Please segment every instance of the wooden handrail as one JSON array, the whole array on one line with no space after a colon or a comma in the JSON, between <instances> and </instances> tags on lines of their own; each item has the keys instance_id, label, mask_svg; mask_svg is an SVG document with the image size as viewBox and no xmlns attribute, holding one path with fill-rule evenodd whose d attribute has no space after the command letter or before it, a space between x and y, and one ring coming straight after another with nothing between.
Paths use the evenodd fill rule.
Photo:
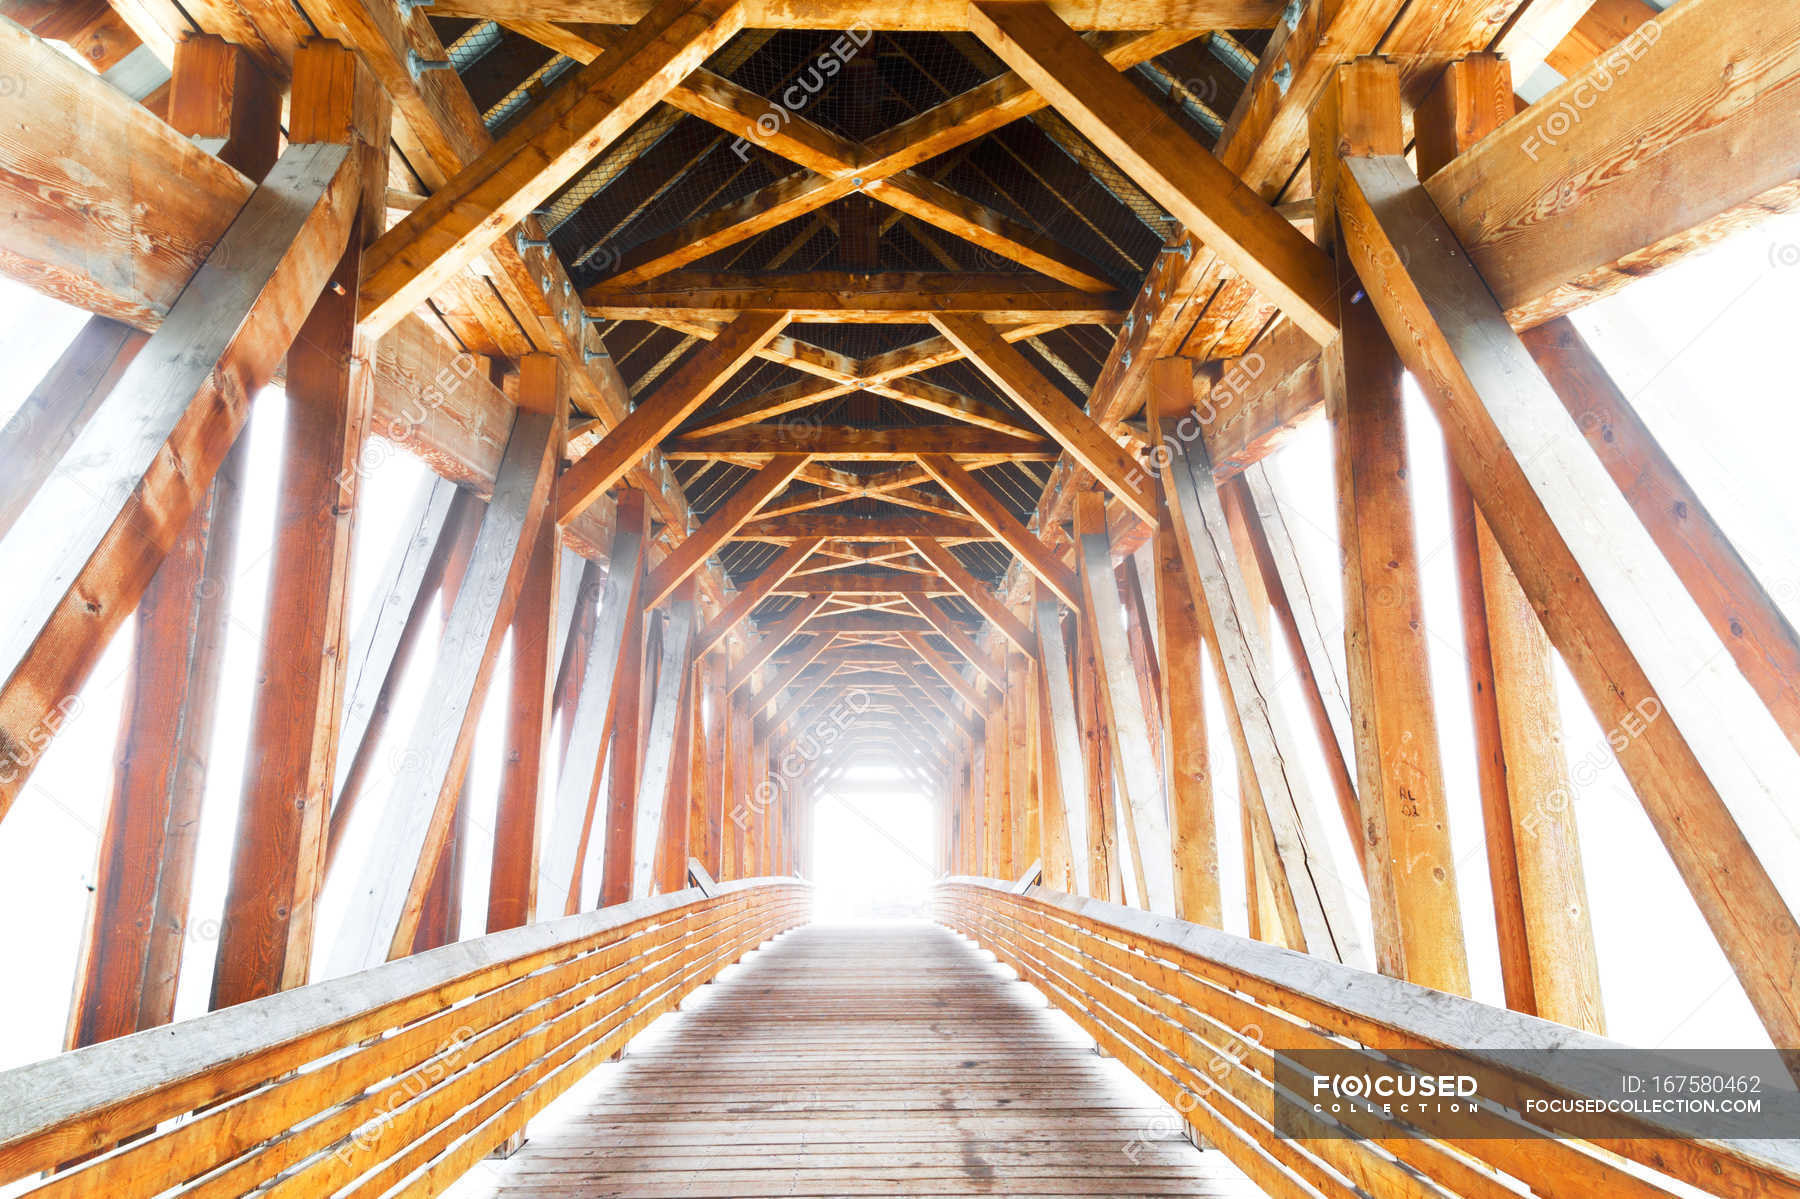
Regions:
<instances>
[{"instance_id":1,"label":"wooden handrail","mask_svg":"<svg viewBox=\"0 0 1800 1199\"><path fill-rule=\"evenodd\" d=\"M1719 1196L1800 1196L1800 1154L1789 1141L1696 1140L1644 1116L1608 1115L1633 1136L1594 1141L1546 1136L1434 1140L1370 1113L1338 1117L1365 1139L1284 1137L1277 1129L1277 1107L1289 1132L1315 1119L1276 1086L1276 1062L1288 1052L1313 1050L1444 1051L1460 1062L1566 1097L1587 1098L1605 1093L1593 1058L1579 1053L1533 1054L1530 1073L1519 1065L1519 1051L1628 1049L1618 1042L1533 1017L1145 911L1035 887L1017 896L1003 880L955 877L939 881L933 904L940 920L1009 964L1169 1102L1271 1195L1475 1196L1512 1199L1519 1191L1499 1178L1506 1174L1542 1196L1665 1196L1683 1193L1679 1182Z\"/></svg>"},{"instance_id":2,"label":"wooden handrail","mask_svg":"<svg viewBox=\"0 0 1800 1199\"><path fill-rule=\"evenodd\" d=\"M811 887L790 877L718 883L712 897L695 888L468 940L364 971L81 1049L0 1074L0 1184L86 1157L28 1192L34 1195L240 1195L279 1177L267 1194L382 1194L404 1180L400 1194L435 1195L524 1125L529 1117L697 986L766 940L807 920Z\"/></svg>"}]
</instances>

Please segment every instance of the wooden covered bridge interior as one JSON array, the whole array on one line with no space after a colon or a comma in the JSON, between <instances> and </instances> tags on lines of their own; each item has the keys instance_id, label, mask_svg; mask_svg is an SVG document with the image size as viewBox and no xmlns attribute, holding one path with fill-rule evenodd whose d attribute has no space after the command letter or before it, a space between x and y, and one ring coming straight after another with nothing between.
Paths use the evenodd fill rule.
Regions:
<instances>
[{"instance_id":1,"label":"wooden covered bridge interior","mask_svg":"<svg viewBox=\"0 0 1800 1199\"><path fill-rule=\"evenodd\" d=\"M1296 1136L1276 1065L1299 1049L1443 1050L1475 1065L1499 1050L1609 1046L1553 683L1566 667L1773 1046L1800 1048L1800 640L1569 316L1800 201L1800 5L1787 0L0 0L0 272L91 316L0 433L0 837L114 635L133 639L114 767L64 1054L0 1073L0 1185L44 1195L435 1195L499 1152L502 1193L524 1195L1161 1194L1382 1197L1800 1196L1794 1145L1686 1137L1642 1116L1620 1137L1428 1137L1367 1114L1352 1137ZM268 599L208 1014L175 1021L242 494L275 491ZM936 810L934 926L810 927L815 797L871 762L896 772ZM1433 695L1402 385L1408 375L1435 416L1448 460L1467 689ZM1473 1000L1438 728L1446 705L1469 705L1506 1008ZM1304 570L1266 460L1312 421L1330 422L1340 575ZM354 556L360 495L391 452L430 468L391 548ZM491 862L469 855L470 776L484 703L505 705ZM570 1122L526 1125L678 1004L669 1031ZM286 396L278 478L254 477L238 434L271 382ZM1225 932L1219 823L1240 829L1249 935ZM1132 1094L1052 1022L1044 1001L1156 1095ZM408 671L429 679L410 724L389 717ZM1579 1099L1592 1079L1547 1065L1532 1081ZM1130 1151L1160 1101L1186 1126ZM1232 753L1209 753L1207 695L1221 702ZM486 922L461 909L471 875L486 878ZM1312 599L1342 588L1341 638Z\"/></svg>"}]
</instances>

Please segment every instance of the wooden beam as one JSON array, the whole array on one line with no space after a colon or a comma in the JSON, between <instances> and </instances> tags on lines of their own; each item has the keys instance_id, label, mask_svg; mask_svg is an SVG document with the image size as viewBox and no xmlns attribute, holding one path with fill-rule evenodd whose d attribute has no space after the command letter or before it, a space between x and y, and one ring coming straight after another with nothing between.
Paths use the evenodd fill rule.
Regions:
<instances>
[{"instance_id":1,"label":"wooden beam","mask_svg":"<svg viewBox=\"0 0 1800 1199\"><path fill-rule=\"evenodd\" d=\"M1085 634L1094 640L1104 721L1134 827L1145 902L1150 911L1174 914L1173 864L1165 795L1126 639L1125 617L1114 575L1111 544L1107 535L1103 501L1099 493L1089 492L1078 497L1076 506L1078 558L1084 603L1081 609Z\"/></svg>"},{"instance_id":2,"label":"wooden beam","mask_svg":"<svg viewBox=\"0 0 1800 1199\"><path fill-rule=\"evenodd\" d=\"M1800 201L1793 155L1743 154L1742 147L1800 145L1800 64L1788 50L1800 31L1800 15L1782 0L1703 0L1666 11L1431 176L1426 189L1515 328L1530 327L1606 295ZM1560 198L1544 209L1544 196Z\"/></svg>"},{"instance_id":3,"label":"wooden beam","mask_svg":"<svg viewBox=\"0 0 1800 1199\"><path fill-rule=\"evenodd\" d=\"M241 503L244 448L230 454L138 604L132 661L125 685L113 786L100 843L70 1012L67 1047L74 1048L172 1022L189 926L190 905L219 678L222 671ZM148 339L147 335L104 317L92 317L0 435L0 467L9 493L0 505L0 535L4 535ZM197 76L212 84L213 112L235 120L241 136L221 151L229 164L264 175L278 152L279 132L275 86L240 50L198 37L179 46L174 71L189 93ZM182 107L170 119L183 133L203 132Z\"/></svg>"},{"instance_id":4,"label":"wooden beam","mask_svg":"<svg viewBox=\"0 0 1800 1199\"><path fill-rule=\"evenodd\" d=\"M564 526L607 490L720 387L785 325L787 319L784 313L748 312L739 315L714 339L688 356L646 399L571 466L560 481L557 521Z\"/></svg>"},{"instance_id":5,"label":"wooden beam","mask_svg":"<svg viewBox=\"0 0 1800 1199\"><path fill-rule=\"evenodd\" d=\"M1800 931L1791 918L1800 889L1794 815L1782 801L1793 750L1743 678L1726 665L1718 640L1530 357L1426 192L1401 158L1346 159L1338 202L1345 242L1375 305L1410 370L1438 412L1456 461L1503 551L1603 726L1627 728L1616 755L1776 1044L1800 1043L1800 997L1789 983L1800 970Z\"/></svg>"},{"instance_id":6,"label":"wooden beam","mask_svg":"<svg viewBox=\"0 0 1800 1199\"><path fill-rule=\"evenodd\" d=\"M1116 72L1046 4L985 2L970 7L970 28L1086 137L1225 262L1323 344L1335 335L1333 280L1329 262L1319 250L1167 116L1162 109Z\"/></svg>"},{"instance_id":7,"label":"wooden beam","mask_svg":"<svg viewBox=\"0 0 1800 1199\"><path fill-rule=\"evenodd\" d=\"M762 634L746 651L743 657L732 666L727 685L727 693L734 693L745 683L828 602L829 596L815 596L801 599L770 629Z\"/></svg>"},{"instance_id":8,"label":"wooden beam","mask_svg":"<svg viewBox=\"0 0 1800 1199\"><path fill-rule=\"evenodd\" d=\"M345 145L293 144L246 205L151 339L0 544L0 560L12 578L29 581L0 637L0 746L16 766L0 784L0 818L15 799L60 720L56 705L75 695L117 626L135 606L167 550L196 507L245 418L251 392L269 378L297 329L305 299L317 294L340 254L354 217L359 165Z\"/></svg>"},{"instance_id":9,"label":"wooden beam","mask_svg":"<svg viewBox=\"0 0 1800 1199\"><path fill-rule=\"evenodd\" d=\"M842 596L896 596L909 594L942 596L958 594L960 590L947 581L909 572L882 574L832 570L816 573L801 573L773 586L772 593L790 595L832 594Z\"/></svg>"},{"instance_id":10,"label":"wooden beam","mask_svg":"<svg viewBox=\"0 0 1800 1199\"><path fill-rule=\"evenodd\" d=\"M1015 74L1008 72L943 102L875 137L857 152L854 168L819 174L799 171L626 252L611 282L626 284L641 282L768 231L854 193L859 177L866 192L878 188L883 180L973 142L997 128L1042 110L1046 102ZM1191 33L1156 31L1098 36L1095 42L1114 69L1125 70L1191 38ZM1043 253L1042 243L1032 238L1031 252ZM868 28L861 15L852 20Z\"/></svg>"},{"instance_id":11,"label":"wooden beam","mask_svg":"<svg viewBox=\"0 0 1800 1199\"><path fill-rule=\"evenodd\" d=\"M824 652L834 639L834 634L821 633L812 635L800 651L790 656L775 675L749 698L748 707L753 716L760 716L777 695L796 680L800 674Z\"/></svg>"},{"instance_id":12,"label":"wooden beam","mask_svg":"<svg viewBox=\"0 0 1800 1199\"><path fill-rule=\"evenodd\" d=\"M634 830L631 898L643 898L650 894L654 880L656 857L665 816L665 805L677 767L678 733L690 690L693 638L696 617L693 584L685 584L670 604L662 639L655 696L650 716L644 762L636 800L637 817ZM685 844L681 860L685 862Z\"/></svg>"},{"instance_id":13,"label":"wooden beam","mask_svg":"<svg viewBox=\"0 0 1800 1199\"><path fill-rule=\"evenodd\" d=\"M438 662L367 857L350 899L345 926L334 944L331 960L336 974L365 969L409 952L431 870L446 838L472 747L481 703L537 541L537 523L543 519L554 476L556 453L556 419L522 409L516 418L494 494L483 517L467 575L446 620Z\"/></svg>"},{"instance_id":14,"label":"wooden beam","mask_svg":"<svg viewBox=\"0 0 1800 1199\"><path fill-rule=\"evenodd\" d=\"M991 590L974 577L949 548L933 538L919 537L910 539L910 543L952 588L987 618L989 622L1019 650L1031 657L1036 657L1035 639L1025 625L1002 604Z\"/></svg>"},{"instance_id":15,"label":"wooden beam","mask_svg":"<svg viewBox=\"0 0 1800 1199\"><path fill-rule=\"evenodd\" d=\"M1044 322L1106 324L1122 320L1127 299L1114 291L1100 294L1017 273L935 272L752 274L682 270L662 276L654 286L602 283L584 289L580 300L589 316L597 319L651 321L720 321L747 309L790 311L795 322L922 324L941 314L962 314L973 320L1014 325Z\"/></svg>"},{"instance_id":16,"label":"wooden beam","mask_svg":"<svg viewBox=\"0 0 1800 1199\"><path fill-rule=\"evenodd\" d=\"M555 766L549 754L558 655L563 555L553 521L542 521L512 621L506 739L494 825L486 928L490 933L536 920L539 871L538 815ZM521 360L520 406L538 412L548 405L567 412L567 394L556 357L539 353Z\"/></svg>"},{"instance_id":17,"label":"wooden beam","mask_svg":"<svg viewBox=\"0 0 1800 1199\"><path fill-rule=\"evenodd\" d=\"M41 382L0 429L0 537L4 537L34 495L40 489L90 419L113 389L120 375L146 343L147 335L108 317L91 317Z\"/></svg>"},{"instance_id":18,"label":"wooden beam","mask_svg":"<svg viewBox=\"0 0 1800 1199\"><path fill-rule=\"evenodd\" d=\"M1403 407L1403 367L1346 257L1337 258L1342 334L1322 351L1323 377L1334 437L1337 505L1345 603L1347 661L1361 820L1377 965L1381 972L1454 994L1469 994L1468 970L1427 648ZM1342 154L1401 153L1403 141L1398 69L1383 59L1364 58L1338 68L1313 114L1313 186L1320 205L1314 233L1327 248L1338 244L1333 205Z\"/></svg>"},{"instance_id":19,"label":"wooden beam","mask_svg":"<svg viewBox=\"0 0 1800 1199\"><path fill-rule=\"evenodd\" d=\"M1172 482L1158 473L1159 520L1154 541L1156 645L1161 657L1164 770L1168 782L1175 913L1178 919L1223 928L1223 905L1213 787L1204 698L1204 654L1200 597L1184 567L1173 508ZM1185 404L1169 413L1163 401L1170 395L1184 399L1191 389L1191 369L1185 359L1165 359L1152 365L1146 397L1146 414L1153 441L1174 435L1174 419L1184 414Z\"/></svg>"},{"instance_id":20,"label":"wooden beam","mask_svg":"<svg viewBox=\"0 0 1800 1199\"><path fill-rule=\"evenodd\" d=\"M822 537L797 539L764 568L763 572L739 590L722 612L697 635L695 655L703 655L713 648L765 598L776 591L812 553L822 541Z\"/></svg>"},{"instance_id":21,"label":"wooden beam","mask_svg":"<svg viewBox=\"0 0 1800 1199\"><path fill-rule=\"evenodd\" d=\"M978 717L985 712L985 697L980 686L964 677L962 673L932 647L923 632L906 632L901 634L903 640L912 648L919 658L952 688L973 710ZM926 683L901 661L902 668L922 687Z\"/></svg>"},{"instance_id":22,"label":"wooden beam","mask_svg":"<svg viewBox=\"0 0 1800 1199\"><path fill-rule=\"evenodd\" d=\"M856 0L751 0L744 5L743 23L752 29L851 29L958 32L969 28L969 18L959 0L885 0L873 3ZM580 24L631 24L652 9L648 0L438 0L433 14L474 17L506 21L533 20ZM1102 7L1065 0L1053 0L1051 7L1079 29L1124 31L1167 26L1170 14L1160 0L1116 0ZM1203 0L1182 6L1180 26L1200 32L1217 28L1242 29L1268 28L1275 25L1282 9L1276 0Z\"/></svg>"},{"instance_id":23,"label":"wooden beam","mask_svg":"<svg viewBox=\"0 0 1800 1199\"><path fill-rule=\"evenodd\" d=\"M1039 373L1018 350L998 336L986 323L974 317L936 316L931 320L990 380L1058 442L1082 466L1145 522L1155 524L1155 503L1147 472L1081 409Z\"/></svg>"},{"instance_id":24,"label":"wooden beam","mask_svg":"<svg viewBox=\"0 0 1800 1199\"><path fill-rule=\"evenodd\" d=\"M378 333L418 306L527 215L666 96L675 85L741 29L743 10L737 0L660 0L626 34L617 48L573 75L458 172L372 247L361 303L364 321Z\"/></svg>"},{"instance_id":25,"label":"wooden beam","mask_svg":"<svg viewBox=\"0 0 1800 1199\"><path fill-rule=\"evenodd\" d=\"M681 435L669 439L664 448L670 461L723 457L750 457L799 452L834 461L905 461L922 454L968 457L997 457L1026 461L1053 461L1058 454L1053 442L1040 438L1023 438L951 424L922 425L883 429L805 425L793 422L769 426L748 426L717 434Z\"/></svg>"},{"instance_id":26,"label":"wooden beam","mask_svg":"<svg viewBox=\"0 0 1800 1199\"><path fill-rule=\"evenodd\" d=\"M1543 796L1567 793L1573 785L1564 751L1551 645L1451 456L1446 466L1487 854L1507 1007L1604 1034L1604 1011L1577 824L1571 805L1545 805ZM1498 56L1483 54L1454 62L1415 116L1420 169L1429 174L1507 119L1514 98L1510 70ZM1604 460L1612 438L1589 436Z\"/></svg>"},{"instance_id":27,"label":"wooden beam","mask_svg":"<svg viewBox=\"0 0 1800 1199\"><path fill-rule=\"evenodd\" d=\"M808 460L805 454L784 454L775 456L708 516L705 522L651 572L645 586L644 601L646 607L654 607L662 602L716 550L732 537L769 499L783 489Z\"/></svg>"},{"instance_id":28,"label":"wooden beam","mask_svg":"<svg viewBox=\"0 0 1800 1199\"><path fill-rule=\"evenodd\" d=\"M973 640L944 609L939 601L926 597L906 597L906 604L926 620L935 631L944 638L1000 692L1005 692L1006 676L1003 662L980 650Z\"/></svg>"},{"instance_id":29,"label":"wooden beam","mask_svg":"<svg viewBox=\"0 0 1800 1199\"><path fill-rule=\"evenodd\" d=\"M1569 319L1559 318L1521 334L1522 342L1731 656L1796 749L1800 749L1800 636L1696 493L1678 470Z\"/></svg>"},{"instance_id":30,"label":"wooden beam","mask_svg":"<svg viewBox=\"0 0 1800 1199\"><path fill-rule=\"evenodd\" d=\"M1039 740L1042 763L1040 771L1040 834L1046 885L1077 895L1087 894L1086 811L1080 729L1077 720L1069 672L1069 658L1062 637L1060 611L1054 599L1039 596L1034 605L1034 630L1038 640Z\"/></svg>"},{"instance_id":31,"label":"wooden beam","mask_svg":"<svg viewBox=\"0 0 1800 1199\"><path fill-rule=\"evenodd\" d=\"M548 828L541 871L539 913L548 918L573 914L580 909L575 883L579 875L585 831L591 830L602 768L615 715L626 702L628 691L639 684L629 665L631 639L639 635L644 557L648 554L648 517L643 494L629 490L621 500L606 579L598 599L598 616L589 645L578 699L562 716L569 731Z\"/></svg>"},{"instance_id":32,"label":"wooden beam","mask_svg":"<svg viewBox=\"0 0 1800 1199\"><path fill-rule=\"evenodd\" d=\"M991 535L980 523L964 517L948 517L931 514L859 516L852 513L833 511L808 511L751 522L739 531L734 540L780 542L817 537L839 542L883 543L904 542L915 536L928 536L955 543L992 540Z\"/></svg>"},{"instance_id":33,"label":"wooden beam","mask_svg":"<svg viewBox=\"0 0 1800 1199\"><path fill-rule=\"evenodd\" d=\"M1344 677L1341 642L1328 642L1283 509L1262 463L1254 464L1240 476L1246 525L1272 609L1283 630L1344 823L1352 844L1360 844L1364 837L1360 800L1348 765L1353 756L1351 714ZM1366 870L1366 859L1359 857L1359 866Z\"/></svg>"},{"instance_id":34,"label":"wooden beam","mask_svg":"<svg viewBox=\"0 0 1800 1199\"><path fill-rule=\"evenodd\" d=\"M626 609L622 648L617 667L617 695L604 733L608 750L605 760L596 759L594 784L598 786L603 771L607 792L604 818L599 907L611 906L630 901L636 848L637 803L649 723L648 698L655 683L653 645L659 646L660 633L649 626L654 617L637 601ZM571 911L581 911L582 874L594 817L585 818L577 845L567 902Z\"/></svg>"},{"instance_id":35,"label":"wooden beam","mask_svg":"<svg viewBox=\"0 0 1800 1199\"><path fill-rule=\"evenodd\" d=\"M1074 573L1050 552L1039 538L1027 529L980 483L948 455L919 455L919 463L995 537L1005 543L1027 568L1060 600L1072 609L1079 609L1078 586Z\"/></svg>"},{"instance_id":36,"label":"wooden beam","mask_svg":"<svg viewBox=\"0 0 1800 1199\"><path fill-rule=\"evenodd\" d=\"M1211 470L1199 445L1171 442L1171 461L1164 478L1172 493L1171 512L1179 534L1182 562L1207 612L1216 642L1229 704L1237 714L1248 768L1240 784L1248 791L1253 787L1256 801L1244 806L1266 811L1274 845L1291 888L1307 948L1314 954L1361 966L1363 956L1343 883L1333 868L1323 824L1298 764L1297 744L1278 710L1267 703L1274 678L1267 647L1256 621Z\"/></svg>"},{"instance_id":37,"label":"wooden beam","mask_svg":"<svg viewBox=\"0 0 1800 1199\"><path fill-rule=\"evenodd\" d=\"M0 271L37 291L90 312L148 331L159 326L251 197L255 181L180 134L176 129L47 43L9 22L0 27L0 75L38 84L9 98L11 121L0 141L0 160L8 175L30 183L14 189L9 200L5 253L0 254ZM70 146L83 147L82 163L59 152Z\"/></svg>"},{"instance_id":38,"label":"wooden beam","mask_svg":"<svg viewBox=\"0 0 1800 1199\"><path fill-rule=\"evenodd\" d=\"M359 467L371 396L370 340L357 332L354 294L361 272L363 247L380 226L389 116L386 98L349 50L320 40L297 54L289 126L293 141L348 143L365 185L348 244L288 354L284 440L268 601L238 825L213 977L211 1007L226 1007L303 984L309 977L334 784L347 645L347 610Z\"/></svg>"}]
</instances>

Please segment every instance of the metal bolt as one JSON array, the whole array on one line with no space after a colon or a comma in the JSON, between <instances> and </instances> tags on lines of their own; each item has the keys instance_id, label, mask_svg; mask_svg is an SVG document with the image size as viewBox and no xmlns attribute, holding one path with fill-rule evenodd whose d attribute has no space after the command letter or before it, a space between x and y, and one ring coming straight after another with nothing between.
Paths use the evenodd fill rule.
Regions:
<instances>
[{"instance_id":1,"label":"metal bolt","mask_svg":"<svg viewBox=\"0 0 1800 1199\"><path fill-rule=\"evenodd\" d=\"M583 349L583 359L585 363L590 363L597 360L610 358L610 353L604 348L596 350Z\"/></svg>"},{"instance_id":2,"label":"metal bolt","mask_svg":"<svg viewBox=\"0 0 1800 1199\"><path fill-rule=\"evenodd\" d=\"M422 8L430 8L436 0L396 0L396 5L403 16L409 16L416 10Z\"/></svg>"},{"instance_id":3,"label":"metal bolt","mask_svg":"<svg viewBox=\"0 0 1800 1199\"><path fill-rule=\"evenodd\" d=\"M452 71L456 70L456 64L449 59L437 60L427 59L420 55L416 49L408 49L408 68L412 78L417 82L426 71L447 70Z\"/></svg>"},{"instance_id":4,"label":"metal bolt","mask_svg":"<svg viewBox=\"0 0 1800 1199\"><path fill-rule=\"evenodd\" d=\"M1281 22L1291 31L1297 27L1303 7L1303 0L1289 0L1281 15Z\"/></svg>"},{"instance_id":5,"label":"metal bolt","mask_svg":"<svg viewBox=\"0 0 1800 1199\"><path fill-rule=\"evenodd\" d=\"M529 238L521 231L513 236L515 244L521 254L531 249L541 249L548 250L551 244L548 238L540 239Z\"/></svg>"},{"instance_id":6,"label":"metal bolt","mask_svg":"<svg viewBox=\"0 0 1800 1199\"><path fill-rule=\"evenodd\" d=\"M1284 63L1274 74L1273 79L1281 95L1285 96L1291 84L1293 73L1290 64Z\"/></svg>"}]
</instances>

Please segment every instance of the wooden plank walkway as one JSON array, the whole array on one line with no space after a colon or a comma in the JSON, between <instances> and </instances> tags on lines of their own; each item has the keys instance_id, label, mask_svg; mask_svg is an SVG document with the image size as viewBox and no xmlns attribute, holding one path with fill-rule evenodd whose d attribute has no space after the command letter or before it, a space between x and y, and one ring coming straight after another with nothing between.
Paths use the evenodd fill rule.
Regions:
<instances>
[{"instance_id":1,"label":"wooden plank walkway","mask_svg":"<svg viewBox=\"0 0 1800 1199\"><path fill-rule=\"evenodd\" d=\"M775 941L691 1001L660 1037L655 1030L577 1110L535 1120L527 1144L506 1163L486 1163L500 1199L608 1196L693 1197L923 1195L1187 1196L1250 1197L1262 1194L1217 1152L1200 1153L1182 1138L1173 1112L1130 1078L988 957L940 926L802 927Z\"/></svg>"}]
</instances>

